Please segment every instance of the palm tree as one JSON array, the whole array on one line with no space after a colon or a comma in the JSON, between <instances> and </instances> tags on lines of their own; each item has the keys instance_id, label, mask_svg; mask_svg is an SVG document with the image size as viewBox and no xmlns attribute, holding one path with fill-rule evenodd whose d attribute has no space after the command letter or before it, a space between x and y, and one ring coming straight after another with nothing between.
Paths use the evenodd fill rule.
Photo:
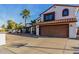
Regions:
<instances>
[{"instance_id":1,"label":"palm tree","mask_svg":"<svg viewBox=\"0 0 79 59\"><path fill-rule=\"evenodd\" d=\"M26 20L30 15L30 11L26 9L24 9L21 13L22 18L25 20L25 29L26 27Z\"/></svg>"},{"instance_id":2,"label":"palm tree","mask_svg":"<svg viewBox=\"0 0 79 59\"><path fill-rule=\"evenodd\" d=\"M36 23L36 20L31 20L31 23L32 25Z\"/></svg>"}]
</instances>

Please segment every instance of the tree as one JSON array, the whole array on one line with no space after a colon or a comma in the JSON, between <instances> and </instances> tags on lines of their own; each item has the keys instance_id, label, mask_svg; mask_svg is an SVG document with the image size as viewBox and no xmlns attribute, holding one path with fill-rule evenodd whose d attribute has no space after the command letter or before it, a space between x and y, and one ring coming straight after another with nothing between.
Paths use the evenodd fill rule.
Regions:
<instances>
[{"instance_id":1,"label":"tree","mask_svg":"<svg viewBox=\"0 0 79 59\"><path fill-rule=\"evenodd\" d=\"M36 20L31 20L31 23L32 25L36 23Z\"/></svg>"},{"instance_id":2,"label":"tree","mask_svg":"<svg viewBox=\"0 0 79 59\"><path fill-rule=\"evenodd\" d=\"M24 26L23 27L22 23L19 23L19 29L22 29Z\"/></svg>"},{"instance_id":3,"label":"tree","mask_svg":"<svg viewBox=\"0 0 79 59\"><path fill-rule=\"evenodd\" d=\"M7 28L10 29L14 30L15 28L16 30L16 23L12 20L8 20L7 24L8 22L8 24Z\"/></svg>"},{"instance_id":4,"label":"tree","mask_svg":"<svg viewBox=\"0 0 79 59\"><path fill-rule=\"evenodd\" d=\"M5 29L6 28L4 23L1 27Z\"/></svg>"},{"instance_id":5,"label":"tree","mask_svg":"<svg viewBox=\"0 0 79 59\"><path fill-rule=\"evenodd\" d=\"M22 17L25 21L25 28L26 26L26 20L30 15L30 11L26 9L24 9L21 13Z\"/></svg>"},{"instance_id":6,"label":"tree","mask_svg":"<svg viewBox=\"0 0 79 59\"><path fill-rule=\"evenodd\" d=\"M4 23L1 27L0 32L6 32L6 28Z\"/></svg>"},{"instance_id":7,"label":"tree","mask_svg":"<svg viewBox=\"0 0 79 59\"><path fill-rule=\"evenodd\" d=\"M21 30L24 26L23 27L22 23L18 23L20 24L16 24L16 29Z\"/></svg>"}]
</instances>

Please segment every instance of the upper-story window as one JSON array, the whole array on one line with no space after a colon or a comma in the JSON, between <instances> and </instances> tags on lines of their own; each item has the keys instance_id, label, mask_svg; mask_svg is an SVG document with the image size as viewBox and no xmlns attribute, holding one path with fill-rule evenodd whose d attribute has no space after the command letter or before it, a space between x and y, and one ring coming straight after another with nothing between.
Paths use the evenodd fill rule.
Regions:
<instances>
[{"instance_id":1,"label":"upper-story window","mask_svg":"<svg viewBox=\"0 0 79 59\"><path fill-rule=\"evenodd\" d=\"M44 14L44 21L50 21L55 20L55 12L50 13Z\"/></svg>"},{"instance_id":2,"label":"upper-story window","mask_svg":"<svg viewBox=\"0 0 79 59\"><path fill-rule=\"evenodd\" d=\"M64 9L62 12L62 16L68 16L69 14L69 9Z\"/></svg>"}]
</instances>

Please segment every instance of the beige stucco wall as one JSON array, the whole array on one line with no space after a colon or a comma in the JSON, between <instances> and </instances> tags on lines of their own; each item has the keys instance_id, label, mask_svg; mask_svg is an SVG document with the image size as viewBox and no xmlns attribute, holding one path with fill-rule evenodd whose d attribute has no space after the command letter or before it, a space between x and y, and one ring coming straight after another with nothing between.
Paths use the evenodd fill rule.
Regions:
<instances>
[{"instance_id":1,"label":"beige stucco wall","mask_svg":"<svg viewBox=\"0 0 79 59\"><path fill-rule=\"evenodd\" d=\"M77 29L76 22L72 23L69 23L69 38L76 38L77 34Z\"/></svg>"},{"instance_id":2,"label":"beige stucco wall","mask_svg":"<svg viewBox=\"0 0 79 59\"><path fill-rule=\"evenodd\" d=\"M78 9L74 7L70 7L62 6L57 6L53 7L44 13L42 14L40 18L41 18L41 21L45 20L43 18L43 14L50 13L51 12L55 12L55 20L63 19L72 18L76 18L77 15L76 14ZM77 32L76 22L72 23L69 23L69 38L76 38ZM69 10L69 16L63 17L62 14L62 10L66 8L70 9ZM39 26L36 26L36 35L39 35Z\"/></svg>"},{"instance_id":3,"label":"beige stucco wall","mask_svg":"<svg viewBox=\"0 0 79 59\"><path fill-rule=\"evenodd\" d=\"M60 6L55 6L53 7L41 15L41 21L43 21L43 14L50 13L51 12L55 12L55 18L56 20L69 18L76 18L76 15L75 15L77 8L73 7ZM70 9L69 10L69 16L63 17L62 14L62 10L66 8Z\"/></svg>"},{"instance_id":4,"label":"beige stucco wall","mask_svg":"<svg viewBox=\"0 0 79 59\"><path fill-rule=\"evenodd\" d=\"M39 36L39 25L36 25L36 35Z\"/></svg>"}]
</instances>

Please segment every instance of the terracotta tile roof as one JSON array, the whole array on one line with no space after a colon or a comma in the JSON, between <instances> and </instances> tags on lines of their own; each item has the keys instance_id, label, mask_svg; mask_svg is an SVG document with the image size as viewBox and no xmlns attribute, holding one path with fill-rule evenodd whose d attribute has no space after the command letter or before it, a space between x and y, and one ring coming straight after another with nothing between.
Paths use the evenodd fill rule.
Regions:
<instances>
[{"instance_id":1,"label":"terracotta tile roof","mask_svg":"<svg viewBox=\"0 0 79 59\"><path fill-rule=\"evenodd\" d=\"M63 19L52 21L44 22L40 22L34 25L39 25L48 24L52 24L63 23L68 23L73 22L77 22L76 18L71 18L67 19Z\"/></svg>"}]
</instances>

